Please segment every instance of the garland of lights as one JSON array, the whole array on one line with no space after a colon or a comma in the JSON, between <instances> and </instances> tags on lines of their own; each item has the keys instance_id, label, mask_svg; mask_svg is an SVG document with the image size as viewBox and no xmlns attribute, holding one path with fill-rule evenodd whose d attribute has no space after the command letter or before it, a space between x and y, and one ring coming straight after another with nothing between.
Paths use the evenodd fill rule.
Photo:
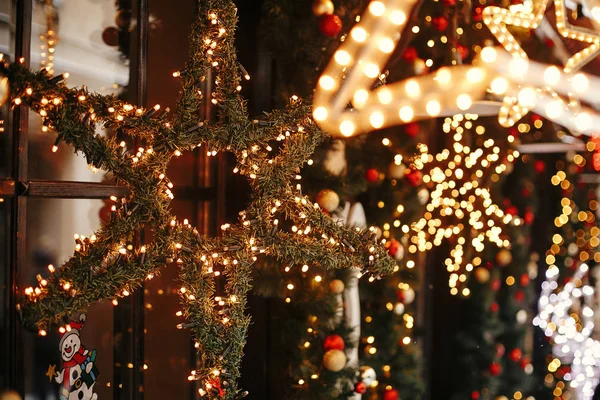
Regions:
<instances>
[{"instance_id":1,"label":"garland of lights","mask_svg":"<svg viewBox=\"0 0 600 400\"><path fill-rule=\"evenodd\" d=\"M112 173L118 183L129 188L129 195L119 199L113 196L112 219L91 237L76 237L75 254L59 268L50 267L50 278L38 276L39 286L26 289L26 297L20 307L25 325L44 335L52 324L60 324L71 315L97 301L127 296L146 279L152 279L165 263L176 262L180 267L182 312L177 313L187 319L177 327L191 329L200 355L200 368L191 372L190 379L201 381L199 394L208 398L236 399L246 395L236 385L249 318L245 313L246 296L251 284L251 266L259 252L268 254L289 265L315 264L327 269L367 266L362 272L377 274L392 272L395 264L377 244L373 230L353 230L340 226L302 195L300 186L296 184L298 170L325 136L310 119L310 108L294 96L286 109L272 112L262 121L249 120L244 100L239 96L241 78L240 71L249 79L235 58L234 35L237 19L234 3L229 0L200 0L198 16L191 35L190 58L186 69L175 74L183 79L177 115L170 120L158 105L146 111L112 97L90 93L84 88L69 89L63 81L67 74L51 78L45 70L33 74L19 63L0 65L0 72L9 78L11 98L13 106L26 105L42 116L44 128L58 132L53 151L64 141L83 153L91 166ZM167 164L172 157L202 145L210 152L232 151L238 160L235 171L248 176L252 190L251 204L240 215L240 223L223 225L221 238L203 237L186 221L179 223L168 213L173 186L165 175ZM212 124L197 119L203 95L210 95L222 123ZM124 143L95 132L98 125L140 140L142 147L129 151ZM197 87L209 69L214 72L216 88L211 94L202 94ZM153 229L153 241L137 247L133 234L146 227ZM290 232L281 227L280 220L293 225ZM224 280L222 292L217 290L219 278Z\"/></svg>"},{"instance_id":2,"label":"garland of lights","mask_svg":"<svg viewBox=\"0 0 600 400\"><path fill-rule=\"evenodd\" d=\"M592 335L594 331L594 287L584 283L584 279L590 269L586 263L581 263L570 281L566 283L560 292L554 293L558 286L557 281L559 274L559 268L554 265L550 266L546 273L546 279L542 284L542 291L538 303L539 312L533 322L537 326L544 330L545 335L553 340L553 353L556 358L549 364L549 371L555 371L562 364L571 364L571 371L565 374L564 378L576 392L578 400L591 400L594 395L594 391L600 380L600 341L593 339Z\"/></svg>"},{"instance_id":3,"label":"garland of lights","mask_svg":"<svg viewBox=\"0 0 600 400\"><path fill-rule=\"evenodd\" d=\"M434 73L370 89L373 82L382 77L381 70L393 52L407 23L414 1L386 0L374 0L336 52L320 78L315 93L313 116L320 126L335 136L347 137L398 124L466 112L482 115L497 115L501 126L511 127L531 109L564 126L582 133L591 134L600 119L598 113L581 106L580 100L595 100L597 96L594 90L600 88L600 80L582 73L573 74L600 52L600 34L594 31L569 25L565 18L565 0L556 0L557 29L564 36L588 43L590 46L571 57L562 71L556 67L530 63L526 54L507 29L506 24L535 29L541 23L548 0L535 0L533 10L523 10L521 4L516 11L492 6L484 8L484 22L509 54L490 47L484 48L474 60L474 65L463 65L441 68ZM504 99L502 103L480 101L488 92ZM570 97L566 103L557 93Z\"/></svg>"}]
</instances>

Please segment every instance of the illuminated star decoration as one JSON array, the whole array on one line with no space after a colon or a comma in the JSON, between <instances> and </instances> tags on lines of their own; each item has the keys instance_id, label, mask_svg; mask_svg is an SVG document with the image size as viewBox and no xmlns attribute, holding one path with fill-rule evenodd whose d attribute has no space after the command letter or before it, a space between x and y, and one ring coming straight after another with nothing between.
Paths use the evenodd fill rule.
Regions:
<instances>
[{"instance_id":1,"label":"illuminated star decoration","mask_svg":"<svg viewBox=\"0 0 600 400\"><path fill-rule=\"evenodd\" d=\"M589 400L593 398L595 389L600 381L600 342L592 338L594 331L594 311L597 307L594 298L595 289L585 281L589 270L588 264L581 263L570 281L565 284L561 291L555 292L558 287L557 281L559 274L559 268L552 264L546 272L546 279L542 284L542 291L538 303L538 315L533 319L533 324L540 327L553 342L553 354L556 358L549 365L549 371L553 372L563 364L569 364L571 369L563 376L577 394L576 400Z\"/></svg>"},{"instance_id":2,"label":"illuminated star decoration","mask_svg":"<svg viewBox=\"0 0 600 400\"><path fill-rule=\"evenodd\" d=\"M56 365L49 365L48 369L45 375L49 378L49 382L53 382L52 381L55 376L55 371Z\"/></svg>"},{"instance_id":3,"label":"illuminated star decoration","mask_svg":"<svg viewBox=\"0 0 600 400\"><path fill-rule=\"evenodd\" d=\"M536 30L541 23L550 0L532 0L527 6L521 5L515 5L507 9L494 6L487 6L483 11L483 21L502 46L509 52L516 61L512 65L515 74L524 74L527 68L529 58L512 34L508 31L507 26L513 26ZM562 72L569 74L576 72L600 53L600 35L595 31L571 25L566 18L566 11L565 0L554 0L557 29L562 36L589 44L590 45L568 59ZM506 93L499 114L499 122L502 126L510 127L524 116L535 104L533 91L529 87L528 90L517 93ZM545 71L544 78L549 85L558 83L561 78L559 68L551 67ZM567 106L574 115L580 114L580 105L575 96L569 96L570 100ZM556 93L548 87L536 90L539 92L546 92L549 96L558 100ZM558 102L550 106L549 113L552 120L553 114L559 114ZM584 125L582 120L579 125Z\"/></svg>"},{"instance_id":4,"label":"illuminated star decoration","mask_svg":"<svg viewBox=\"0 0 600 400\"><path fill-rule=\"evenodd\" d=\"M416 0L377 0L371 2L365 12L338 49L320 77L314 96L313 117L321 127L335 136L347 137L393 125L445 115L452 115L470 108L474 99L484 96L488 83L489 70L470 66L443 67L434 73L390 84L371 90L372 85L381 76L381 70L395 49L402 32L406 27L408 17ZM354 109L346 108L350 102Z\"/></svg>"},{"instance_id":5,"label":"illuminated star decoration","mask_svg":"<svg viewBox=\"0 0 600 400\"><path fill-rule=\"evenodd\" d=\"M66 318L98 301L111 300L116 305L120 297L128 296L146 280L151 279L167 264L175 262L179 267L181 311L176 314L186 319L177 327L190 329L200 356L198 368L190 373L189 380L199 381L198 393L209 398L239 399L245 394L236 386L250 317L246 314L247 294L251 287L251 267L259 253L267 254L291 266L316 264L325 269L359 267L367 274L390 273L396 264L376 242L374 232L341 227L301 193L298 171L326 136L311 120L309 107L293 96L287 108L269 113L262 122L249 119L244 100L239 94L243 71L235 56L234 34L237 20L235 4L228 0L201 1L190 41L190 57L186 69L175 74L183 80L177 115L172 119L158 107L148 109L138 108L109 96L98 95L81 88L67 88L63 75L51 78L45 69L34 74L19 63L0 63L0 72L9 78L13 106L25 105L42 116L45 129L58 132L53 151L57 151L61 140L83 153L91 166L112 173L118 183L128 189L128 194L120 198L113 196L112 218L90 237L77 236L74 256L57 268L49 265L50 277L38 276L38 286L27 288L21 308L25 325L46 336L49 326L63 323ZM166 176L167 166L171 158L202 145L212 156L221 150L235 153L237 164L234 171L247 176L252 190L250 202L237 223L223 225L221 237L203 237L186 221L180 223L169 213L173 186ZM210 69L216 82L213 92L206 94L216 106L220 123L198 120L203 96L198 87ZM97 126L119 132L126 138L140 138L140 147L130 150L111 135L96 134ZM152 241L140 246L134 239L134 233L145 228L152 229Z\"/></svg>"},{"instance_id":6,"label":"illuminated star decoration","mask_svg":"<svg viewBox=\"0 0 600 400\"><path fill-rule=\"evenodd\" d=\"M469 289L464 287L468 273L481 264L482 260L477 254L483 252L487 241L501 248L510 247L510 242L503 237L503 227L507 224L521 225L520 219L504 212L500 207L493 203L488 187L491 174L501 175L507 168L500 155L500 147L490 138L484 139L485 129L482 125L476 125L477 116L468 114L446 119L442 129L453 137L453 145L435 156L428 154L427 146L420 145L421 156L412 161L417 169L425 170L430 164L430 168L423 177L423 183L433 186L425 215L411 226L409 252L426 251L447 241L453 245L450 255L444 262L450 275L449 284L453 295L460 293L465 296L469 296ZM507 163L512 163L520 155L514 149L506 157Z\"/></svg>"}]
</instances>

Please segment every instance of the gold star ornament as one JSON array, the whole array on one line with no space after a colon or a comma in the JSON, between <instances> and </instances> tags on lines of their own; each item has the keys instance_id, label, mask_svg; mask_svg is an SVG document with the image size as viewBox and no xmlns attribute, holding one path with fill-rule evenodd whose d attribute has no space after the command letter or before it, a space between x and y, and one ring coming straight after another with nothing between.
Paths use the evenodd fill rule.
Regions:
<instances>
[{"instance_id":1,"label":"gold star ornament","mask_svg":"<svg viewBox=\"0 0 600 400\"><path fill-rule=\"evenodd\" d=\"M48 378L50 383L52 381L56 374L55 371L56 365L54 365L50 364L48 368L47 373L45 374Z\"/></svg>"}]
</instances>

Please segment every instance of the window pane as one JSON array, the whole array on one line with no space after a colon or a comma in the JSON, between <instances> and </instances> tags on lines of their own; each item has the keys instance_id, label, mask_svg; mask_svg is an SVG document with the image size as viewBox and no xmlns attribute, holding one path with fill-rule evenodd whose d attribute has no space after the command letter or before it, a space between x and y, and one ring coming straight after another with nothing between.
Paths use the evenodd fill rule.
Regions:
<instances>
[{"instance_id":1,"label":"window pane","mask_svg":"<svg viewBox=\"0 0 600 400\"><path fill-rule=\"evenodd\" d=\"M99 1L71 1L51 2L55 5L46 5L38 0L33 2L33 18L31 44L31 69L36 70L43 67L48 68L52 75L68 72L70 75L67 81L70 86L86 86L90 90L105 94L120 94L128 83L129 71L127 59L120 51L118 43L129 40L128 35L119 34L115 24L115 17L118 11L113 0ZM52 132L42 132L41 118L31 112L29 124L29 178L34 179L44 179L82 181L103 181L104 174L90 171L83 157L75 155L70 147L65 144L60 145L56 153L50 152L57 136Z\"/></svg>"},{"instance_id":2,"label":"window pane","mask_svg":"<svg viewBox=\"0 0 600 400\"><path fill-rule=\"evenodd\" d=\"M14 24L12 20L14 17L14 1L0 1L0 52L10 56L13 60L14 48ZM6 120L9 107L6 105L0 107L0 178L4 178L8 176L8 171L9 163L11 159L9 151L8 129L6 129L8 124Z\"/></svg>"},{"instance_id":3,"label":"window pane","mask_svg":"<svg viewBox=\"0 0 600 400\"><path fill-rule=\"evenodd\" d=\"M46 277L49 273L47 268L50 263L59 268L60 264L72 255L74 246L73 233L89 236L100 226L99 212L104 203L100 200L68 200L28 198L27 203L27 259L25 265L20 266L22 287L33 286L37 284L36 274ZM24 338L24 352L23 356L26 399L36 400L55 399L61 387L46 376L49 366L54 364L58 373L61 369L60 335L54 328L45 338L34 334L26 334ZM110 301L92 305L87 311L87 318L80 331L82 345L89 351L96 350L95 365L99 373L94 389L101 398L112 398L113 358L113 307ZM78 315L71 317L77 323ZM71 372L79 373L75 367Z\"/></svg>"}]
</instances>

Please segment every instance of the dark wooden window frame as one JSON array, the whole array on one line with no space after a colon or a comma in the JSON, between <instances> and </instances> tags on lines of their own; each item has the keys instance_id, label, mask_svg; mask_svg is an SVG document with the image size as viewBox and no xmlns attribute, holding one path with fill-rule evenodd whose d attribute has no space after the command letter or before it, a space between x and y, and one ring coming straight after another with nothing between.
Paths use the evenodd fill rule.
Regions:
<instances>
[{"instance_id":1,"label":"dark wooden window frame","mask_svg":"<svg viewBox=\"0 0 600 400\"><path fill-rule=\"evenodd\" d=\"M104 183L28 179L28 110L24 107L17 107L8 114L7 123L9 163L9 178L0 179L0 198L6 199L9 206L8 227L0 227L7 230L9 241L6 246L8 255L0 262L0 273L9 287L3 288L2 295L6 297L5 308L0 310L1 323L6 329L4 338L0 337L0 374L6 386L24 394L25 374L22 356L23 352L22 329L17 308L22 291L19 280L20 270L26 263L26 237L27 198L86 199L102 199L127 194L127 188ZM130 399L141 400L144 396L144 293L143 288L120 302L114 311L114 335L121 333L125 339L114 355L115 365L122 364L121 368L113 367L113 380L114 399ZM204 152L194 151L195 174L193 183L191 187L175 188L176 199L193 201L195 225L202 234L217 234L216 228L224 218L224 208L216 206L225 202L225 156L208 157ZM127 100L135 104L145 105L147 92L148 30L149 0L132 0L134 28L131 38L129 96ZM16 5L15 60L24 57L25 65L29 66L33 0L13 0ZM209 118L212 112L211 103L207 101L202 111L202 117ZM136 240L143 240L143 232L138 232ZM194 398L195 389L191 387L190 398ZM136 368L127 368L127 363L133 363ZM211 85L211 79L206 79L205 85ZM209 91L211 87L205 87L202 91Z\"/></svg>"}]
</instances>

